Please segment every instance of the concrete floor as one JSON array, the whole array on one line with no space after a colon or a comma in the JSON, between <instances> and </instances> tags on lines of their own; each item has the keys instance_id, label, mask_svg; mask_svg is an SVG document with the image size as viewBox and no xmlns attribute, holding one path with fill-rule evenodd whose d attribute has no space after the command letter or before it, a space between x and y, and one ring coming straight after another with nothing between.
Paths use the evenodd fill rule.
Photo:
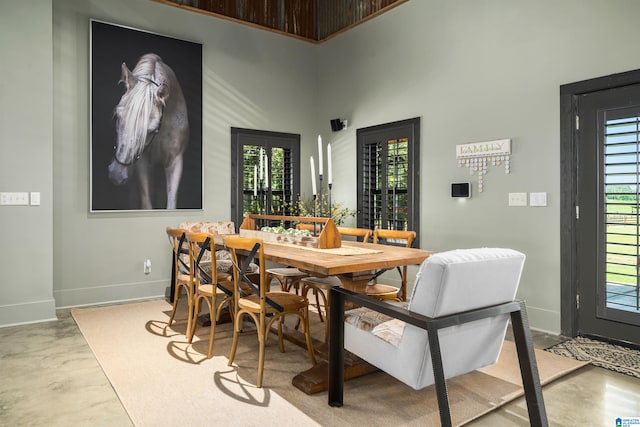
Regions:
<instances>
[{"instance_id":1,"label":"concrete floor","mask_svg":"<svg viewBox=\"0 0 640 427\"><path fill-rule=\"evenodd\" d=\"M131 421L76 325L68 310L57 310L59 321L11 327L0 328L0 426L131 426ZM635 378L589 365L545 387L543 391L550 426L615 426L615 418L640 417L640 380ZM521 398L473 422L472 426L529 426L525 400ZM545 348L563 340L559 337L534 332L534 342L537 348Z\"/></svg>"}]
</instances>

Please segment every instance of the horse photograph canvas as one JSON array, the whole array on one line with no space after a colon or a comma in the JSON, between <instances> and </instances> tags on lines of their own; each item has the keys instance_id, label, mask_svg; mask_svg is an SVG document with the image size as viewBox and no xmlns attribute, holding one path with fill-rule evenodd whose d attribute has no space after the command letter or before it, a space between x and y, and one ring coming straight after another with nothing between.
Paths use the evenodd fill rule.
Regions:
<instances>
[{"instance_id":1,"label":"horse photograph canvas","mask_svg":"<svg viewBox=\"0 0 640 427\"><path fill-rule=\"evenodd\" d=\"M91 212L167 209L202 209L202 45L118 25L91 20Z\"/></svg>"}]
</instances>

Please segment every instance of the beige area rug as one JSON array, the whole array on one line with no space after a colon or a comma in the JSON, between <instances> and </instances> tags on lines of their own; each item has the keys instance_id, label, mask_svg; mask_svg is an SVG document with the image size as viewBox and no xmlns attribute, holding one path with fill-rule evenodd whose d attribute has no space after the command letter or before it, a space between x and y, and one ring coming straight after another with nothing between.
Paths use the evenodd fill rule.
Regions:
<instances>
[{"instance_id":1,"label":"beige area rug","mask_svg":"<svg viewBox=\"0 0 640 427\"><path fill-rule=\"evenodd\" d=\"M289 342L285 343L286 353L279 353L276 335L271 335L267 347L263 389L255 388L257 368L257 340L254 332L246 332L240 339L234 367L226 366L232 333L230 323L216 327L216 338L213 357L207 360L208 328L199 327L193 345L189 345L184 337L186 314L184 309L177 314L178 321L170 327L166 325L172 306L163 299L146 302L95 308L72 309L72 314L127 411L136 426L202 426L225 425L260 426L304 426L313 425L336 426L358 425L377 426L400 425L440 425L434 386L416 391L381 372L345 382L344 407L338 408L328 407L326 392L309 396L292 386L291 381L295 375L311 366L305 350ZM455 426L464 424L523 394L514 344L507 341L497 365L449 380L448 385L452 415ZM541 351L535 351L543 385L579 368L587 363ZM314 333L322 334L322 325L316 325ZM318 317L312 314L312 320L318 323Z\"/></svg>"}]
</instances>

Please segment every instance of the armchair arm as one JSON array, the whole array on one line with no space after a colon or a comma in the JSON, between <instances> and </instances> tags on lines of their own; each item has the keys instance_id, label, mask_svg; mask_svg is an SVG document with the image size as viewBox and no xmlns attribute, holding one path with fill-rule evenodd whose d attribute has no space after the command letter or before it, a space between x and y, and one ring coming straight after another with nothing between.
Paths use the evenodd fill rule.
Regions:
<instances>
[{"instance_id":1,"label":"armchair arm","mask_svg":"<svg viewBox=\"0 0 640 427\"><path fill-rule=\"evenodd\" d=\"M413 325L422 329L427 330L432 326L441 329L503 314L511 313L520 309L520 303L517 301L508 302L478 309L435 318L428 317L408 310L370 297L364 294L361 294L339 287L334 290L344 295L344 300L360 305Z\"/></svg>"}]
</instances>

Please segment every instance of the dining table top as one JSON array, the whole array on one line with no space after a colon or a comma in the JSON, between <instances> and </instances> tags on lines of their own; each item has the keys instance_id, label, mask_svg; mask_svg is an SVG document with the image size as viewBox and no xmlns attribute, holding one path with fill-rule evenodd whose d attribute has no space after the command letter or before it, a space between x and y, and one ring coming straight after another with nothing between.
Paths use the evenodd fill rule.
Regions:
<instances>
[{"instance_id":1,"label":"dining table top","mask_svg":"<svg viewBox=\"0 0 640 427\"><path fill-rule=\"evenodd\" d=\"M309 273L320 276L328 276L364 272L375 270L388 269L408 265L419 264L435 252L428 250L389 245L376 244L353 241L343 241L341 248L327 249L320 249L290 244L286 244L264 241L265 258L270 261L298 268Z\"/></svg>"}]
</instances>

